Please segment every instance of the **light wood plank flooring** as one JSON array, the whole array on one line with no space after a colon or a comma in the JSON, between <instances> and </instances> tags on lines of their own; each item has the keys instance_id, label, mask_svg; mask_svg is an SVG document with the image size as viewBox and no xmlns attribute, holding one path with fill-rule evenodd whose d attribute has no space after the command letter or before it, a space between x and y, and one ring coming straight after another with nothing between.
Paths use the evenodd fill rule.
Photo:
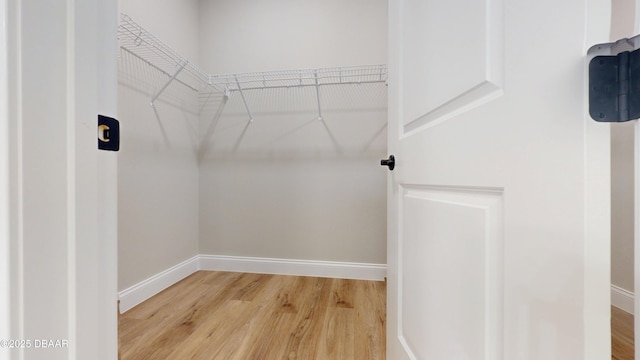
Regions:
<instances>
[{"instance_id":1,"label":"light wood plank flooring","mask_svg":"<svg viewBox=\"0 0 640 360\"><path fill-rule=\"evenodd\" d=\"M612 359L617 360L634 360L634 316L613 306L611 308L611 315L612 355Z\"/></svg>"},{"instance_id":2,"label":"light wood plank flooring","mask_svg":"<svg viewBox=\"0 0 640 360\"><path fill-rule=\"evenodd\" d=\"M302 360L323 359L353 359L372 360L385 358L386 286L384 282L224 272L209 272L201 271L192 275L120 316L119 323L120 353L122 360L165 359L235 359L240 360L297 359Z\"/></svg>"}]
</instances>

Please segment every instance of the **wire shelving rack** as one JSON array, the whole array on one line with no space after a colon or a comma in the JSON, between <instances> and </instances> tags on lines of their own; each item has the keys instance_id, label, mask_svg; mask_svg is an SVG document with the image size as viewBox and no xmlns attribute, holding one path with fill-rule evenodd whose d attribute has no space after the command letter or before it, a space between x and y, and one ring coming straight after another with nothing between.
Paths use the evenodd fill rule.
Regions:
<instances>
[{"instance_id":1,"label":"wire shelving rack","mask_svg":"<svg viewBox=\"0 0 640 360\"><path fill-rule=\"evenodd\" d=\"M327 68L290 70L244 73L230 74L209 74L202 70L145 29L136 23L127 14L122 14L118 31L118 36L121 49L159 71L166 77L166 82L151 96L151 106L173 82L179 83L197 93L205 93L218 92L228 97L237 91L241 96L246 110L250 119L254 119L244 93L250 91L284 88L315 87L318 109L318 118L322 120L322 112L320 87L330 85L345 85L379 83L386 83L388 74L386 65L373 65Z\"/></svg>"}]
</instances>

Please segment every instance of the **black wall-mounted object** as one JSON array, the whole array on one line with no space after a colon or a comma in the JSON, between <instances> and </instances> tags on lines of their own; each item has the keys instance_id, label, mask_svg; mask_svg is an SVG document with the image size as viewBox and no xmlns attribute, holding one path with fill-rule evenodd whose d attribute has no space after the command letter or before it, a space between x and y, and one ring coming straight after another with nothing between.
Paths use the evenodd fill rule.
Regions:
<instances>
[{"instance_id":1,"label":"black wall-mounted object","mask_svg":"<svg viewBox=\"0 0 640 360\"><path fill-rule=\"evenodd\" d=\"M101 115L98 115L98 149L102 150L113 151L119 151L120 141L120 129L118 120L113 118Z\"/></svg>"},{"instance_id":2,"label":"black wall-mounted object","mask_svg":"<svg viewBox=\"0 0 640 360\"><path fill-rule=\"evenodd\" d=\"M589 65L589 111L592 118L600 122L623 122L640 118L640 50L625 51L613 56L597 56L592 59Z\"/></svg>"},{"instance_id":3,"label":"black wall-mounted object","mask_svg":"<svg viewBox=\"0 0 640 360\"><path fill-rule=\"evenodd\" d=\"M622 39L612 43L594 45L587 54L591 58L589 62L589 113L593 120L600 122L624 122L640 118L640 52L638 48L640 44L640 38L637 36L629 39Z\"/></svg>"}]
</instances>

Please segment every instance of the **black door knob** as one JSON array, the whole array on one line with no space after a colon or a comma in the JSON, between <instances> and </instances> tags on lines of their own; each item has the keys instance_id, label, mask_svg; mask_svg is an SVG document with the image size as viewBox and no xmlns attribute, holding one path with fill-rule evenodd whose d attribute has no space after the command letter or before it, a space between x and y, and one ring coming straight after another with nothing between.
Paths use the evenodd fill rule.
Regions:
<instances>
[{"instance_id":1,"label":"black door knob","mask_svg":"<svg viewBox=\"0 0 640 360\"><path fill-rule=\"evenodd\" d=\"M380 162L381 166L388 166L389 170L394 170L395 164L395 159L394 155L390 155L388 159L382 159Z\"/></svg>"}]
</instances>

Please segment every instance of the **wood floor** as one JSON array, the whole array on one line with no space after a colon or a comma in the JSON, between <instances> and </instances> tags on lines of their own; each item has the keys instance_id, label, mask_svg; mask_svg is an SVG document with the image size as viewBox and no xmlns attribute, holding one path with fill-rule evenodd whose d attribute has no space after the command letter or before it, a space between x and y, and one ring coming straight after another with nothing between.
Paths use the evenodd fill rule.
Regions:
<instances>
[{"instance_id":1,"label":"wood floor","mask_svg":"<svg viewBox=\"0 0 640 360\"><path fill-rule=\"evenodd\" d=\"M634 316L613 306L611 308L611 315L612 355L612 359L619 360L634 360Z\"/></svg>"},{"instance_id":2,"label":"wood floor","mask_svg":"<svg viewBox=\"0 0 640 360\"><path fill-rule=\"evenodd\" d=\"M357 359L372 360L385 358L386 284L382 282L240 273L200 271L194 274L120 316L119 323L120 353L122 360L165 359L226 359L249 360L289 359L308 360L316 359L339 360Z\"/></svg>"}]
</instances>

